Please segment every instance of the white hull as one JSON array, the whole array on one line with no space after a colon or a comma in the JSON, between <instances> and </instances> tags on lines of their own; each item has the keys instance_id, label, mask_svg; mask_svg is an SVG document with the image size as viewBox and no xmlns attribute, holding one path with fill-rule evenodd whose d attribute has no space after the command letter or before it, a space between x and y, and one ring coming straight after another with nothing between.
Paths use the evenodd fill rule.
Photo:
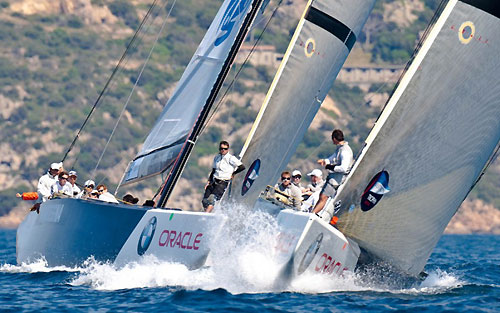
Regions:
<instances>
[{"instance_id":1,"label":"white hull","mask_svg":"<svg viewBox=\"0 0 500 313\"><path fill-rule=\"evenodd\" d=\"M148 210L132 232L120 251L115 260L115 265L122 265L132 261L137 261L142 256L152 255L161 260L180 263L185 265L191 269L199 268L204 265L210 250L210 245L220 230L223 223L223 218L217 215L198 212L178 211L159 209Z\"/></svg>"},{"instance_id":2,"label":"white hull","mask_svg":"<svg viewBox=\"0 0 500 313\"><path fill-rule=\"evenodd\" d=\"M122 266L130 262L139 261L144 257L151 256L163 261L180 263L191 269L195 269L204 265L213 244L225 221L221 215L166 209L148 209L144 207L71 199L58 199L45 202L41 207L39 215L32 211L19 227L17 234L17 263L32 262L42 257L46 260L49 266L78 266L90 257L102 262L111 262L118 266ZM340 275L346 270L354 271L360 252L356 243L347 239L342 233L315 215L281 208L266 201L262 200L257 202L256 208L273 211L278 214L277 218L281 231L279 235L276 253L278 260L283 266L278 276L280 280L288 280L307 272L320 273L333 276Z\"/></svg>"},{"instance_id":3,"label":"white hull","mask_svg":"<svg viewBox=\"0 0 500 313\"><path fill-rule=\"evenodd\" d=\"M334 276L342 275L343 271L354 271L356 265L360 254L360 250L357 243L345 237L342 233L332 226L313 214L295 211L290 209L285 209L278 214L278 222L282 230L280 236L277 247L279 258L284 264L283 272L281 276L286 279L290 279L308 272Z\"/></svg>"}]
</instances>

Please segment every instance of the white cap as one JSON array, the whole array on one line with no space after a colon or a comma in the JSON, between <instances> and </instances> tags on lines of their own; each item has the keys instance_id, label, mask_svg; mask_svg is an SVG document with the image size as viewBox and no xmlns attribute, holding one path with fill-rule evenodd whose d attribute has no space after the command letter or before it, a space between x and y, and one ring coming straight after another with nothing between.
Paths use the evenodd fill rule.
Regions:
<instances>
[{"instance_id":1,"label":"white cap","mask_svg":"<svg viewBox=\"0 0 500 313\"><path fill-rule=\"evenodd\" d=\"M61 166L60 167L60 163L53 163L50 165L50 169L57 170L59 170Z\"/></svg>"},{"instance_id":2,"label":"white cap","mask_svg":"<svg viewBox=\"0 0 500 313\"><path fill-rule=\"evenodd\" d=\"M86 187L92 185L95 187L95 182L92 180L87 180L84 185Z\"/></svg>"},{"instance_id":3,"label":"white cap","mask_svg":"<svg viewBox=\"0 0 500 313\"><path fill-rule=\"evenodd\" d=\"M292 172L292 176L298 176L296 175L302 176L301 172L299 170L295 170Z\"/></svg>"},{"instance_id":4,"label":"white cap","mask_svg":"<svg viewBox=\"0 0 500 313\"><path fill-rule=\"evenodd\" d=\"M74 176L77 177L77 172L75 171L71 171L67 174L70 176Z\"/></svg>"},{"instance_id":5,"label":"white cap","mask_svg":"<svg viewBox=\"0 0 500 313\"><path fill-rule=\"evenodd\" d=\"M311 176L323 177L322 176L322 171L319 169L315 169L306 175Z\"/></svg>"}]
</instances>

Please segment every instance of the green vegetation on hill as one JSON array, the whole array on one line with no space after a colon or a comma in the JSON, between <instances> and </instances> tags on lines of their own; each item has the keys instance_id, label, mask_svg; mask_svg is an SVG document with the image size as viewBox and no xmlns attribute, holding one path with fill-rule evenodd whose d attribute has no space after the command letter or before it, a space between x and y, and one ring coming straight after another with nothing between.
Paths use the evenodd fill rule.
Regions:
<instances>
[{"instance_id":1,"label":"green vegetation on hill","mask_svg":"<svg viewBox=\"0 0 500 313\"><path fill-rule=\"evenodd\" d=\"M0 141L8 144L21 159L20 169L16 174L24 183L11 189L0 191L0 216L19 201L13 197L15 192L32 190L35 186L26 186L26 182L34 181L45 172L50 163L61 159L93 105L132 36L131 29L137 28L149 6L124 0L91 0L93 6L107 6L120 22L107 30L99 25L89 25L76 15L37 15L27 16L9 11L9 1L0 1L0 80L0 95L17 104L5 117L0 113ZM162 22L161 17L147 24L132 47L124 65L117 73L91 119L65 163L67 169L73 168L80 173L80 183L90 177L106 144L107 148L96 175L96 181L109 182L110 171L122 168L132 159L157 118L174 83L179 79L220 6L220 0L177 0L164 32L156 45L151 59L138 81L138 76ZM358 152L371 126L369 122L378 116L379 110L366 103L364 90L337 82L330 93L342 115L342 119L331 111L324 111L331 117L331 121L323 121L319 128L308 130L289 166L295 166L333 153L329 137L332 129L339 126L344 129L354 152ZM232 135L231 150L238 154L245 139L233 133L252 122L257 113L249 104L224 101L221 111L206 128L196 146L183 175L200 191L211 168L197 160L211 158L217 151L217 142ZM372 21L372 31L363 33L359 40L371 55L374 62L406 63L418 39L418 31L423 31L439 1L425 0L426 8L410 26L402 27L376 22L383 17L383 4L394 0L377 1ZM242 96L247 93L265 93L274 74L268 67L247 65L229 91ZM279 52L285 51L295 27L293 19L276 18L266 31L260 44L274 45ZM500 201L496 192L499 188L497 174L487 174L472 194L500 207ZM127 114L116 127L113 138L108 144L108 139L136 81L137 86L126 108ZM165 17L170 9L170 4L164 8L159 6L152 9L152 15ZM389 92L393 86L371 85L370 91ZM257 39L264 26L265 19L254 27L253 34ZM148 182L136 186L136 191L147 187L154 190L159 186ZM39 151L28 155L35 159L26 160L25 152L32 149ZM277 3L271 2L268 7L269 12ZM231 71L229 81L235 76ZM222 90L229 87L227 81ZM219 125L231 125L231 129ZM123 174L113 172L114 177Z\"/></svg>"}]
</instances>

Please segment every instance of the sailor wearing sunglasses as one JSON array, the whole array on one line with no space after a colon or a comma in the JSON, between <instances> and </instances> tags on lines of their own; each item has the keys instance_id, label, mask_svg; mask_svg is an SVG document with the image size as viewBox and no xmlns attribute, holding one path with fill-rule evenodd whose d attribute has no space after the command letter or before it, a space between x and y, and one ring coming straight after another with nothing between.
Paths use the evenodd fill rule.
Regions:
<instances>
[{"instance_id":1,"label":"sailor wearing sunglasses","mask_svg":"<svg viewBox=\"0 0 500 313\"><path fill-rule=\"evenodd\" d=\"M233 176L234 175L244 170L246 168L239 159L229 153L229 144L226 140L219 143L219 154L214 157L213 168L208 180L202 202L203 207L208 214L213 210L215 202L216 201L220 200Z\"/></svg>"},{"instance_id":2,"label":"sailor wearing sunglasses","mask_svg":"<svg viewBox=\"0 0 500 313\"><path fill-rule=\"evenodd\" d=\"M297 209L300 209L302 200L302 193L300 189L298 187L291 183L291 176L290 172L286 171L285 171L281 173L281 183L275 185L275 189L287 195L291 198L293 206Z\"/></svg>"}]
</instances>

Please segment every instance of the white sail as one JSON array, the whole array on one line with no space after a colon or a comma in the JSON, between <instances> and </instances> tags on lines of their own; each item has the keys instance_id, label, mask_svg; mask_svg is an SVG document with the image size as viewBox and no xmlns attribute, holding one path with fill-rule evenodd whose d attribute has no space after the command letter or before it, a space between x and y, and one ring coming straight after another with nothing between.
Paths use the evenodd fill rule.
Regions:
<instances>
[{"instance_id":1,"label":"white sail","mask_svg":"<svg viewBox=\"0 0 500 313\"><path fill-rule=\"evenodd\" d=\"M276 181L281 172L285 168L325 98L356 40L374 4L375 0L339 0L333 1L319 0L308 2L280 66L245 144L240 156L248 171L246 175L237 175L234 180L230 200L253 205L259 194L270 183Z\"/></svg>"},{"instance_id":2,"label":"white sail","mask_svg":"<svg viewBox=\"0 0 500 313\"><path fill-rule=\"evenodd\" d=\"M422 271L427 260L449 221L467 195L494 151L500 139L500 85L498 80L500 73L500 8L494 1L462 1L452 0L447 4L385 108L366 141L366 145L335 200L335 205L339 206L338 227L345 235L354 239L366 252L390 263L409 274L416 275ZM370 190L377 182L383 185L379 194Z\"/></svg>"},{"instance_id":3,"label":"white sail","mask_svg":"<svg viewBox=\"0 0 500 313\"><path fill-rule=\"evenodd\" d=\"M146 140L141 150L128 168L123 180L124 185L164 171L171 166L179 153L203 107L208 99L234 43L235 39L239 32L242 24L252 7L252 0L225 0L201 43L191 60L177 85L175 90Z\"/></svg>"}]
</instances>

